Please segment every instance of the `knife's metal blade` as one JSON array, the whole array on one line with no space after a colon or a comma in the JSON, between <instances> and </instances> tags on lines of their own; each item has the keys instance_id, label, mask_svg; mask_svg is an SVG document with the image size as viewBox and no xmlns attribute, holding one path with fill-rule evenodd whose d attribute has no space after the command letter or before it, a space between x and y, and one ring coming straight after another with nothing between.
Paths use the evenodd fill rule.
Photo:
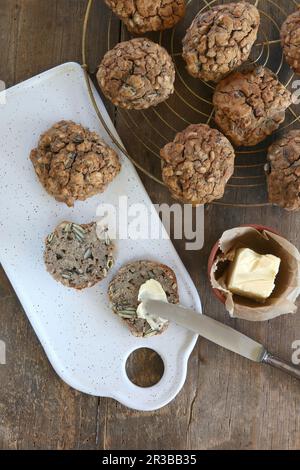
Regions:
<instances>
[{"instance_id":1,"label":"knife's metal blade","mask_svg":"<svg viewBox=\"0 0 300 470\"><path fill-rule=\"evenodd\" d=\"M151 315L159 316L174 322L192 331L222 347L256 362L261 362L266 351L266 349L260 344L239 332L211 318L204 315L198 314L192 310L187 309L179 306L158 301L150 300L144 303L146 311Z\"/></svg>"}]
</instances>

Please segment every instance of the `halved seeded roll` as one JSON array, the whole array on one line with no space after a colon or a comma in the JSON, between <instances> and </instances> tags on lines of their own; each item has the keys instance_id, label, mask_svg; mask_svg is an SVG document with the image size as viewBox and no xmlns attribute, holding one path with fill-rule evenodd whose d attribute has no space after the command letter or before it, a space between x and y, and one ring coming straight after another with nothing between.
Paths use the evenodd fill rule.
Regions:
<instances>
[{"instance_id":1,"label":"halved seeded roll","mask_svg":"<svg viewBox=\"0 0 300 470\"><path fill-rule=\"evenodd\" d=\"M70 222L64 222L57 226L54 232L47 237L44 258L47 270L52 276L57 281L68 287L74 288L80 290L93 286L108 276L108 271L114 266L113 249L113 245L108 236L108 232L103 232L103 237L98 237L97 232L97 224L94 222L84 225L80 225Z\"/></svg>"},{"instance_id":2,"label":"halved seeded roll","mask_svg":"<svg viewBox=\"0 0 300 470\"><path fill-rule=\"evenodd\" d=\"M122 267L116 276L110 284L108 293L113 311L123 319L134 336L141 337L148 337L163 333L168 326L168 322L160 331L152 330L146 320L137 317L138 298L139 290L142 284L151 279L158 281L161 285L166 293L169 302L175 304L179 302L177 279L175 274L172 269L165 265L155 262L142 260L131 263Z\"/></svg>"}]
</instances>

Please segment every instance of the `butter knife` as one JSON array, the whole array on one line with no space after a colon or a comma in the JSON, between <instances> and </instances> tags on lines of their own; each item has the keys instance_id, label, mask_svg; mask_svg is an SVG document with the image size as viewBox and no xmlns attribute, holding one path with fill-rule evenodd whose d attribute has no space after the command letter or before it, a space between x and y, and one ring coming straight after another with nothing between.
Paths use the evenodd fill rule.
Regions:
<instances>
[{"instance_id":1,"label":"butter knife","mask_svg":"<svg viewBox=\"0 0 300 470\"><path fill-rule=\"evenodd\" d=\"M269 353L264 346L255 341L234 329L215 320L205 315L198 314L192 310L176 305L154 300L148 300L144 303L147 314L162 317L179 325L224 348L253 361L259 363L264 363L283 371L300 380L300 369L293 365L283 361Z\"/></svg>"}]
</instances>

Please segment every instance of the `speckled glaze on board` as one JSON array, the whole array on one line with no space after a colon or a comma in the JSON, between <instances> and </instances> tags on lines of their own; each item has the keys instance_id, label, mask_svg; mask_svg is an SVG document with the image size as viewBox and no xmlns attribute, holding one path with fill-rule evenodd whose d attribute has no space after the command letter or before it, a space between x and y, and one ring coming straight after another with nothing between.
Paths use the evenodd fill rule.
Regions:
<instances>
[{"instance_id":1,"label":"speckled glaze on board","mask_svg":"<svg viewBox=\"0 0 300 470\"><path fill-rule=\"evenodd\" d=\"M197 336L173 324L164 335L144 340L133 337L118 317L112 313L108 303L107 292L108 283L121 265L133 260L148 259L165 263L175 270L178 279L181 304L201 312L201 306L197 291L170 240L155 241L149 240L118 240L117 245L117 261L107 280L90 289L80 292L69 289L55 282L45 269L43 259L44 239L58 223L64 220L86 223L96 219L96 210L100 203L118 204L118 197L126 195L129 203L144 203L154 213L151 202L133 166L125 157L121 156L123 168L121 173L104 194L96 196L84 202L77 202L72 209L56 201L46 193L38 181L29 158L30 150L36 146L40 134L61 119L73 120L96 131L111 145L110 139L101 127L90 102L81 67L75 63L67 63L31 79L6 91L6 105L0 105L1 128L0 169L1 182L0 191L0 260L51 363L58 375L73 388L92 395L112 397L128 407L144 411L158 409L170 402L178 393L184 384L189 356L196 342ZM161 381L155 386L145 389L133 385L127 377L125 369L126 361L130 353L140 347L149 347L160 353L165 365L165 372ZM98 104L112 132L116 133L103 104L97 94ZM160 220L156 215L156 223L160 226Z\"/></svg>"}]
</instances>

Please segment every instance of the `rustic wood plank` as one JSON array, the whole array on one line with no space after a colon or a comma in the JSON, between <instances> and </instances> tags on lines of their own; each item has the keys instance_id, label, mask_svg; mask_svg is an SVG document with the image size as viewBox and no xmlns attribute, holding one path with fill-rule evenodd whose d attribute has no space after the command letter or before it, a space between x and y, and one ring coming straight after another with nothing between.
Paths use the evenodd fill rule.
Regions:
<instances>
[{"instance_id":1,"label":"rustic wood plank","mask_svg":"<svg viewBox=\"0 0 300 470\"><path fill-rule=\"evenodd\" d=\"M10 296L14 295L14 291L3 269L0 264L0 299Z\"/></svg>"},{"instance_id":2,"label":"rustic wood plank","mask_svg":"<svg viewBox=\"0 0 300 470\"><path fill-rule=\"evenodd\" d=\"M10 297L0 301L1 340L6 342L7 366L0 366L1 393L0 416L0 448L29 449L57 448L61 449L76 448L88 448L94 446L94 437L96 426L96 420L97 398L85 396L71 389L58 378L50 366L40 345L33 332L17 299Z\"/></svg>"},{"instance_id":3,"label":"rustic wood plank","mask_svg":"<svg viewBox=\"0 0 300 470\"><path fill-rule=\"evenodd\" d=\"M95 448L97 432L98 398L86 396L71 389L58 378L52 369L24 314L22 309L2 269L0 275L0 339L6 342L7 352L7 365L0 368L0 448L27 449L63 449L78 448L82 449ZM20 1L0 0L0 38L2 44L7 44L7 48L2 48L2 59L0 65L0 79L4 80L8 87L12 85L61 63L74 60L81 63L81 33L86 1L60 0L51 1L45 0L24 0ZM98 9L98 15L94 15L93 20L100 32L107 15ZM96 52L101 56L101 43Z\"/></svg>"},{"instance_id":4,"label":"rustic wood plank","mask_svg":"<svg viewBox=\"0 0 300 470\"><path fill-rule=\"evenodd\" d=\"M299 402L297 392L299 384L277 372L250 363L203 340L199 340L197 349L191 357L188 379L184 389L174 402L162 411L147 414L142 422L139 415L109 401L105 425L107 436L106 441L108 448L147 448L157 449L168 448L172 449L189 448L199 449L297 448L300 443L299 421L294 411ZM298 229L290 223L296 218L283 214L279 209L241 209L210 206L206 211L205 235L206 247L197 255L185 252L182 241L174 243L200 292L205 310L213 317L237 327L242 331L266 343L269 348L287 358L291 357L291 344L296 338L292 324L299 325L299 318L279 319L263 325L229 320L223 308L211 294L207 279L206 266L211 247L224 230L248 222L267 223L293 239ZM117 115L117 128L130 154L158 177L160 173L156 156L158 147L164 143L160 135L149 127L149 122L165 136L169 137L170 131L151 110L142 116L138 113L129 113L118 110ZM246 204L266 201L265 186L245 190L229 189L227 201ZM154 203L172 202L165 189L141 175L143 181ZM274 7L268 2L260 0L259 4L264 12L262 16L262 39L268 30L271 39L278 38L278 30L270 25L266 15L274 15ZM172 127L181 129L187 125L171 113L164 105L160 105L158 111ZM184 105L182 98L175 96L167 102L180 116ZM281 400L280 406L282 410L280 427L276 423L277 418L272 417L278 403L279 388ZM181 97L188 100L185 87L177 80L177 90ZM193 16L204 3L194 1L188 15ZM179 39L182 34L180 25L175 35L175 51L180 49ZM183 115L193 123L197 116L186 108ZM249 157L239 156L239 163L249 163ZM139 430L136 438L132 437L132 429L135 425ZM171 46L167 32L162 43ZM128 34L123 27L121 39L128 39ZM280 77L284 80L289 71L285 69ZM204 104L200 109L206 113L210 112ZM261 163L260 155L251 161ZM285 9L291 11L292 6L285 3ZM295 431L292 437L289 431L290 425ZM187 77L188 85L193 87L192 80ZM209 100L211 96L207 90L205 98ZM141 139L134 138L132 129ZM256 183L249 178L249 184ZM298 247L299 240L293 240Z\"/></svg>"},{"instance_id":5,"label":"rustic wood plank","mask_svg":"<svg viewBox=\"0 0 300 470\"><path fill-rule=\"evenodd\" d=\"M277 371L248 362L201 339L190 358L187 382L183 390L172 404L157 412L141 413L130 410L110 399L89 397L72 390L57 378L43 352L3 271L0 274L0 339L6 341L8 364L0 367L0 448L27 449L36 448L63 449L79 448L120 449L254 449L296 449L300 448L299 383ZM2 60L0 64L0 76L9 86L60 63L71 60L81 61L81 28L86 0L58 0L0 0L0 40L8 46L2 49ZM299 338L300 317L296 315L261 324L230 320L219 303L211 294L206 275L206 264L211 247L225 229L245 223L266 223L275 228L300 248L300 237L297 216L275 208L245 209L211 206L206 209L205 248L199 253L185 251L183 242L174 242L201 295L205 311L210 315L235 327L266 344L271 351L289 360L291 353L291 343ZM89 65L93 73L107 46L107 38L103 35L111 15L101 1L96 0L89 35ZM121 115L108 105L112 117L116 119L117 127L130 152L141 155L141 161L149 165L149 169L157 171L157 162L151 152L145 153L142 146L132 139ZM171 202L167 191L147 178L142 176L153 202ZM157 133L141 122L139 132L157 143ZM119 41L119 23L112 19L111 43ZM260 0L260 5L269 15L275 6L266 0ZM251 200L253 194L246 190L242 198L243 203ZM285 9L291 11L294 7L291 2L282 2ZM229 195L236 202L241 200L241 194ZM183 125L173 117L172 126ZM160 123L151 116L156 127ZM192 8L197 10L196 1ZM278 34L274 28L272 35Z\"/></svg>"}]
</instances>

